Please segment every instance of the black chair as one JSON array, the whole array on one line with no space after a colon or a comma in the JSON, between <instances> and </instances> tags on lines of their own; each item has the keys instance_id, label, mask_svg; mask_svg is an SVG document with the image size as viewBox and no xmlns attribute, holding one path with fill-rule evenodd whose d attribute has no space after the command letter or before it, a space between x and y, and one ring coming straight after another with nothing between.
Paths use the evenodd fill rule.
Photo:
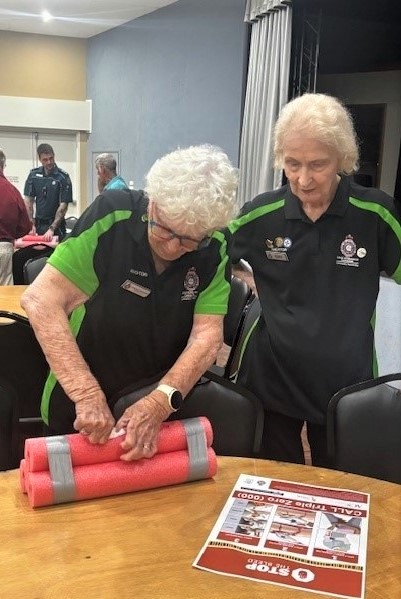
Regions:
<instances>
[{"instance_id":1,"label":"black chair","mask_svg":"<svg viewBox=\"0 0 401 599\"><path fill-rule=\"evenodd\" d=\"M249 457L255 457L259 454L264 421L264 411L260 400L247 390L211 372L207 372L186 398L183 407L177 412L171 415L169 420L176 420L204 416L208 418L211 423L214 434L213 448L218 455ZM158 381L123 396L115 403L113 410L114 417L118 420L127 408L144 396L157 386Z\"/></svg>"},{"instance_id":2,"label":"black chair","mask_svg":"<svg viewBox=\"0 0 401 599\"><path fill-rule=\"evenodd\" d=\"M401 483L401 392L398 388L385 384L394 381L401 382L401 372L382 376L375 379L350 386L340 390L331 399L328 406L327 422L328 432L328 453L332 466L336 469L381 479L392 482Z\"/></svg>"},{"instance_id":3,"label":"black chair","mask_svg":"<svg viewBox=\"0 0 401 599\"><path fill-rule=\"evenodd\" d=\"M0 311L0 317L4 323L0 325L0 419L0 471L17 467L22 456L25 439L29 437L39 436L43 435L43 425L40 415L40 404L43 387L48 371L48 365L27 318L11 312Z\"/></svg>"},{"instance_id":4,"label":"black chair","mask_svg":"<svg viewBox=\"0 0 401 599\"><path fill-rule=\"evenodd\" d=\"M235 276L232 276L230 293L227 310L224 320L224 341L228 346L232 347L235 341L236 336L243 314L244 309L252 296L252 291L245 282Z\"/></svg>"},{"instance_id":5,"label":"black chair","mask_svg":"<svg viewBox=\"0 0 401 599\"><path fill-rule=\"evenodd\" d=\"M49 257L53 253L54 249L43 244L39 243L37 244L33 244L15 251L13 255L13 280L15 285L21 285L26 284L24 274L24 266L27 261L31 259L37 259L44 256Z\"/></svg>"},{"instance_id":6,"label":"black chair","mask_svg":"<svg viewBox=\"0 0 401 599\"><path fill-rule=\"evenodd\" d=\"M224 376L230 380L235 381L237 376L243 352L249 336L257 322L261 313L261 308L259 300L256 296L252 295L251 299L244 308L228 359L225 368Z\"/></svg>"},{"instance_id":7,"label":"black chair","mask_svg":"<svg viewBox=\"0 0 401 599\"><path fill-rule=\"evenodd\" d=\"M78 218L74 216L70 216L66 218L65 217L66 235L66 236L70 235L78 219Z\"/></svg>"},{"instance_id":8,"label":"black chair","mask_svg":"<svg viewBox=\"0 0 401 599\"><path fill-rule=\"evenodd\" d=\"M227 313L224 318L223 325L223 337L225 346L224 353L227 357L225 365L214 365L211 369L215 373L227 378L228 366L231 361L231 357L235 350L236 344L242 325L245 315L245 311L248 304L254 296L251 290L247 284L236 276L232 276L231 281L231 286L227 309Z\"/></svg>"},{"instance_id":9,"label":"black chair","mask_svg":"<svg viewBox=\"0 0 401 599\"><path fill-rule=\"evenodd\" d=\"M28 259L23 268L24 278L24 284L31 284L43 269L47 262L48 256L40 256L40 257Z\"/></svg>"}]
</instances>

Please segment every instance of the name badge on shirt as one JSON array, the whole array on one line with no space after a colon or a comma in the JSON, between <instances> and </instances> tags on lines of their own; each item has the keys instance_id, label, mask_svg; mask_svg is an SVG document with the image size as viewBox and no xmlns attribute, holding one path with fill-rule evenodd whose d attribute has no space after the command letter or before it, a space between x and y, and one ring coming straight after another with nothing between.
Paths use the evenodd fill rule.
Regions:
<instances>
[{"instance_id":1,"label":"name badge on shirt","mask_svg":"<svg viewBox=\"0 0 401 599\"><path fill-rule=\"evenodd\" d=\"M270 251L266 251L266 255L269 260L288 261L290 261L286 252Z\"/></svg>"},{"instance_id":2,"label":"name badge on shirt","mask_svg":"<svg viewBox=\"0 0 401 599\"><path fill-rule=\"evenodd\" d=\"M140 285L128 279L124 281L124 282L121 286L121 288L126 290L139 296L144 298L148 297L151 292L151 290L150 289Z\"/></svg>"}]
</instances>

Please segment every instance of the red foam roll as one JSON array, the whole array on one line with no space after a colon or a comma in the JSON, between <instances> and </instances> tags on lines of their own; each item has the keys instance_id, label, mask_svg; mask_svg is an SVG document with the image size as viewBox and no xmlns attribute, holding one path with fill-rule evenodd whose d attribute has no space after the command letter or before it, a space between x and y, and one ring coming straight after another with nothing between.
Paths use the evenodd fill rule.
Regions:
<instances>
[{"instance_id":1,"label":"red foam roll","mask_svg":"<svg viewBox=\"0 0 401 599\"><path fill-rule=\"evenodd\" d=\"M22 493L27 493L26 483L27 465L26 460L22 459L20 463L20 467L19 471L20 477L20 486Z\"/></svg>"},{"instance_id":2,"label":"red foam roll","mask_svg":"<svg viewBox=\"0 0 401 599\"><path fill-rule=\"evenodd\" d=\"M155 455L153 458L129 462L120 461L73 467L76 493L75 501L97 498L156 488L187 482L190 469L189 456L188 452L183 450ZM35 508L54 504L54 496L51 477L48 471L26 472L26 486L30 505ZM217 460L213 449L209 447L207 455L208 461L208 470L205 478L211 478L217 473Z\"/></svg>"},{"instance_id":3,"label":"red foam roll","mask_svg":"<svg viewBox=\"0 0 401 599\"><path fill-rule=\"evenodd\" d=\"M108 441L103 445L92 445L87 438L79 434L65 435L70 447L72 466L78 466L117 461L126 450L122 450L121 446L124 436L117 437ZM187 449L187 439L183 421L164 422L160 428L157 440L157 453L165 453ZM45 437L26 439L24 456L27 463L27 469L31 472L44 471L49 469L46 439ZM209 420L205 417L200 417L199 419L205 434L207 446L211 446L213 441L213 432Z\"/></svg>"}]
</instances>

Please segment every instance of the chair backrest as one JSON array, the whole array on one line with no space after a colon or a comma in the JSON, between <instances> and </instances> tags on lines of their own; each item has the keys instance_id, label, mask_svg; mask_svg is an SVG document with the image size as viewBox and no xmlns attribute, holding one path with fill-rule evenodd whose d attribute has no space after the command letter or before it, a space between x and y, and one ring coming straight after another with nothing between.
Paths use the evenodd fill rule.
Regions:
<instances>
[{"instance_id":1,"label":"chair backrest","mask_svg":"<svg viewBox=\"0 0 401 599\"><path fill-rule=\"evenodd\" d=\"M252 296L251 300L247 304L244 309L242 317L234 339L233 343L225 368L224 376L229 379L234 380L237 376L243 350L249 334L259 318L261 312L261 308L259 300L256 296Z\"/></svg>"},{"instance_id":2,"label":"chair backrest","mask_svg":"<svg viewBox=\"0 0 401 599\"><path fill-rule=\"evenodd\" d=\"M327 418L328 436L328 453L332 466L337 469L381 479L392 482L401 483L401 392L398 388L385 384L392 381L401 381L401 373L380 376L375 379L347 387L337 392L329 402Z\"/></svg>"},{"instance_id":3,"label":"chair backrest","mask_svg":"<svg viewBox=\"0 0 401 599\"><path fill-rule=\"evenodd\" d=\"M241 324L241 320L243 313L245 307L249 301L252 295L252 291L244 281L235 276L232 276L230 293L229 298L227 312L224 319L224 342L229 346L233 346L237 331Z\"/></svg>"},{"instance_id":4,"label":"chair backrest","mask_svg":"<svg viewBox=\"0 0 401 599\"><path fill-rule=\"evenodd\" d=\"M211 423L214 434L213 448L218 455L249 457L257 456L260 448L264 419L264 411L260 400L247 390L213 373L207 372L186 398L183 407L177 412L171 415L169 420L183 419L204 416L208 418ZM113 413L116 419L120 418L125 409L149 393L158 384L156 382L120 398L114 406Z\"/></svg>"},{"instance_id":5,"label":"chair backrest","mask_svg":"<svg viewBox=\"0 0 401 599\"><path fill-rule=\"evenodd\" d=\"M25 285L32 283L42 270L46 264L48 256L42 256L37 258L32 258L28 260L25 263L23 268Z\"/></svg>"},{"instance_id":6,"label":"chair backrest","mask_svg":"<svg viewBox=\"0 0 401 599\"><path fill-rule=\"evenodd\" d=\"M0 429L0 469L16 468L23 455L23 446L25 438L39 435L43 432L40 414L40 404L43 387L48 371L48 365L27 318L11 312L0 311L1 320L8 319L10 323L0 324L0 393L1 417L2 423Z\"/></svg>"},{"instance_id":7,"label":"chair backrest","mask_svg":"<svg viewBox=\"0 0 401 599\"><path fill-rule=\"evenodd\" d=\"M66 233L69 234L71 233L78 219L78 218L74 216L70 216L66 218L65 219Z\"/></svg>"}]
</instances>

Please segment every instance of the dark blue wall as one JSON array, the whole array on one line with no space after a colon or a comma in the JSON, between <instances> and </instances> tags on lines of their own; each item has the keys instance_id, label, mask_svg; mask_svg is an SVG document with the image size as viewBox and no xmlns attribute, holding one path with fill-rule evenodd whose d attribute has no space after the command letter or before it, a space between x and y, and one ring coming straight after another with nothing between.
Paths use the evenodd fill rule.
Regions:
<instances>
[{"instance_id":1,"label":"dark blue wall","mask_svg":"<svg viewBox=\"0 0 401 599\"><path fill-rule=\"evenodd\" d=\"M128 180L133 179L136 187L142 187L144 176L154 160L176 147L202 143L218 144L227 152L236 165L238 157L244 63L247 44L247 31L244 22L245 0L180 0L175 3L89 40L88 47L88 96L93 102L93 130L89 142L89 161L93 152L112 150L121 152L121 174Z\"/></svg>"}]
</instances>

